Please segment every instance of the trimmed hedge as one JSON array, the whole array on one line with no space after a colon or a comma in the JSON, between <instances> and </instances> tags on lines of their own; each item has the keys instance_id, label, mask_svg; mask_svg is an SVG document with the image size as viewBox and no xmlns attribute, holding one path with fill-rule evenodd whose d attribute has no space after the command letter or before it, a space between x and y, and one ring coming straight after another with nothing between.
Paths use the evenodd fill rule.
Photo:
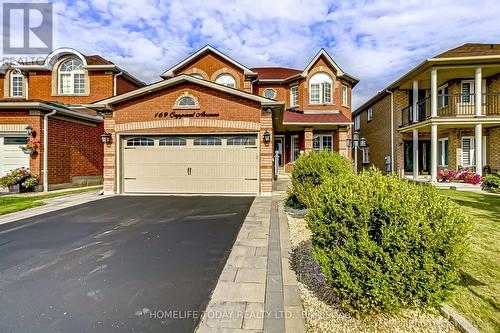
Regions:
<instances>
[{"instance_id":1,"label":"trimmed hedge","mask_svg":"<svg viewBox=\"0 0 500 333\"><path fill-rule=\"evenodd\" d=\"M403 308L425 308L439 305L446 299L459 279L459 268L467 248L467 236L471 228L471 222L455 203L441 195L436 187L410 183L393 176L385 176L375 170L369 170L358 175L348 174L342 177L325 179L317 191L313 194L315 205L310 207L306 219L313 234L312 239L313 258L319 264L329 286L337 295L345 309L354 314L367 314L381 312L393 312Z\"/></svg>"},{"instance_id":2,"label":"trimmed hedge","mask_svg":"<svg viewBox=\"0 0 500 333\"><path fill-rule=\"evenodd\" d=\"M336 152L320 151L322 152L313 152L300 156L295 162L291 177L293 188L293 194L299 202L306 206L312 205L311 201L313 194L323 182L329 178L353 174L353 166L350 160Z\"/></svg>"}]
</instances>

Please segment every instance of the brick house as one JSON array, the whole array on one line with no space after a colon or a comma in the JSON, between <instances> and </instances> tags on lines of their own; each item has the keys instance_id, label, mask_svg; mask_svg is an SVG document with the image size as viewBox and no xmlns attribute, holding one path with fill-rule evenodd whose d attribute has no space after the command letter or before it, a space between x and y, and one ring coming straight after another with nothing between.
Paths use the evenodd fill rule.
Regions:
<instances>
[{"instance_id":1,"label":"brick house","mask_svg":"<svg viewBox=\"0 0 500 333\"><path fill-rule=\"evenodd\" d=\"M438 171L446 169L450 170L473 169L477 173L500 171L500 44L465 44L426 60L411 70L365 103L353 112L355 130L363 137L367 139L368 147L359 151L358 168L373 165L382 170L410 176L415 179L436 181Z\"/></svg>"},{"instance_id":2,"label":"brick house","mask_svg":"<svg viewBox=\"0 0 500 333\"><path fill-rule=\"evenodd\" d=\"M40 188L46 190L79 185L102 183L103 167L103 146L100 136L103 132L103 119L93 110L84 107L83 105L114 96L143 86L144 84L109 61L97 55L87 56L73 49L64 48L53 51L41 62L14 62L4 64L0 69L0 172L2 176L14 169L21 167L29 168L31 173L39 177ZM18 146L25 145L29 141L39 141L36 153L29 155L24 153Z\"/></svg>"},{"instance_id":3,"label":"brick house","mask_svg":"<svg viewBox=\"0 0 500 333\"><path fill-rule=\"evenodd\" d=\"M278 169L289 171L295 160L301 153L316 150L338 151L346 156L351 156L345 144L351 128L351 90L359 81L342 71L325 50L321 50L303 70L284 68L248 68L212 47L207 46L162 73L162 81L113 97L105 99L88 106L104 114L104 129L110 139L104 150L104 185L106 193L216 193L269 194L272 189L272 181L275 174L274 161L277 153Z\"/></svg>"}]
</instances>

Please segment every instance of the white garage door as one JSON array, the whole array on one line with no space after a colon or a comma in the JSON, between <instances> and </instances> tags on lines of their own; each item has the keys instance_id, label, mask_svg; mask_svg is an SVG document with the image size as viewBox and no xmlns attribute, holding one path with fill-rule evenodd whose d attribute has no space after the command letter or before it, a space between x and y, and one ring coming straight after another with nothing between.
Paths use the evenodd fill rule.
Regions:
<instances>
[{"instance_id":1,"label":"white garage door","mask_svg":"<svg viewBox=\"0 0 500 333\"><path fill-rule=\"evenodd\" d=\"M239 135L237 136L220 136L178 137L174 136L152 137L125 137L123 141L123 160L122 177L123 191L130 193L219 193L252 194L258 193L259 189L258 180L259 166L259 159L256 135Z\"/></svg>"},{"instance_id":2,"label":"white garage door","mask_svg":"<svg viewBox=\"0 0 500 333\"><path fill-rule=\"evenodd\" d=\"M25 136L20 136L10 135L0 135L0 172L2 176L8 173L12 170L22 167L29 168L29 155L25 154L19 147L26 144L28 142L28 138Z\"/></svg>"}]
</instances>

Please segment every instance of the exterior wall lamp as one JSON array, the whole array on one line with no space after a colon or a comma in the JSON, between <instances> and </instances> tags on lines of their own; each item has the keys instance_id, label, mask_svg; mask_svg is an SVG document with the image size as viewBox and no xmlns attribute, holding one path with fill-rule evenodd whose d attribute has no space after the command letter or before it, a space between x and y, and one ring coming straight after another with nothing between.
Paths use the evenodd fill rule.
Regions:
<instances>
[{"instance_id":1,"label":"exterior wall lamp","mask_svg":"<svg viewBox=\"0 0 500 333\"><path fill-rule=\"evenodd\" d=\"M33 128L29 125L25 127L25 131L28 136L32 134L33 132Z\"/></svg>"},{"instance_id":2,"label":"exterior wall lamp","mask_svg":"<svg viewBox=\"0 0 500 333\"><path fill-rule=\"evenodd\" d=\"M267 130L263 135L263 140L265 144L269 144L271 140L271 135Z\"/></svg>"},{"instance_id":3,"label":"exterior wall lamp","mask_svg":"<svg viewBox=\"0 0 500 333\"><path fill-rule=\"evenodd\" d=\"M111 141L111 134L106 132L100 135L100 137L102 142L106 144L110 143Z\"/></svg>"}]
</instances>

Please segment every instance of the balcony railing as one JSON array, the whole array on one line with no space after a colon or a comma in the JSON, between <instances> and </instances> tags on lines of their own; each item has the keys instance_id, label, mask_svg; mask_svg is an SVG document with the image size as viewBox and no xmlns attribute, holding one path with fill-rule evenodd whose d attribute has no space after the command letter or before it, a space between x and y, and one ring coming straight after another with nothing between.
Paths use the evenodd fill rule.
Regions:
<instances>
[{"instance_id":1,"label":"balcony railing","mask_svg":"<svg viewBox=\"0 0 500 333\"><path fill-rule=\"evenodd\" d=\"M438 117L449 118L455 117L459 118L464 117L471 117L475 116L475 94L447 94L445 95L438 95L437 108L437 113ZM429 119L431 115L430 96L417 102L417 116L414 120L413 106L409 106L401 110L402 114L402 120L401 127L402 127ZM500 93L483 93L482 98L481 115L486 116L500 116Z\"/></svg>"}]
</instances>

